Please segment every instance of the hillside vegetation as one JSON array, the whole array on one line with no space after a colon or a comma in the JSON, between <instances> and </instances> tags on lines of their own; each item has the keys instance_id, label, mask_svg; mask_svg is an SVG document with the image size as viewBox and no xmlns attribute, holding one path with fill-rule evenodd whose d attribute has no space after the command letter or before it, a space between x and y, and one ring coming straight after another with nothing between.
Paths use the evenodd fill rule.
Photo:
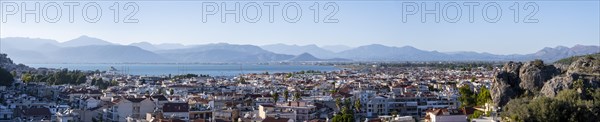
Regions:
<instances>
[{"instance_id":1,"label":"hillside vegetation","mask_svg":"<svg viewBox=\"0 0 600 122\"><path fill-rule=\"evenodd\" d=\"M553 63L557 64L568 65L572 63L578 59L584 57L592 57L597 59L600 58L600 53L595 53L597 54L584 55L578 56L574 56L558 60Z\"/></svg>"},{"instance_id":2,"label":"hillside vegetation","mask_svg":"<svg viewBox=\"0 0 600 122\"><path fill-rule=\"evenodd\" d=\"M491 92L492 98L496 106L502 107L501 114L503 121L547 122L600 122L600 54L593 54L591 55L577 56L559 60L553 65L545 65L542 61L520 62L510 62L504 65L501 70L495 77Z\"/></svg>"}]
</instances>

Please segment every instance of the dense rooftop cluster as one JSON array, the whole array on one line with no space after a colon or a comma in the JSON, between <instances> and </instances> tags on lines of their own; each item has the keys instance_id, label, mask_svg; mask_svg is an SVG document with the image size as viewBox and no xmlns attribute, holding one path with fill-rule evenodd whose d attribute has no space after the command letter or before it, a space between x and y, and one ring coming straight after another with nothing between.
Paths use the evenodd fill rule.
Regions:
<instances>
[{"instance_id":1,"label":"dense rooftop cluster","mask_svg":"<svg viewBox=\"0 0 600 122\"><path fill-rule=\"evenodd\" d=\"M466 121L466 116L473 113L473 107L460 106L458 87L466 87L476 92L481 88L489 88L496 68L474 67L467 69L458 69L427 67L404 67L369 65L364 67L329 72L313 71L306 71L283 73L265 73L243 74L233 77L225 77L189 74L173 76L140 76L121 74L114 72L86 72L86 82L78 84L52 84L35 80L24 82L17 76L14 85L1 87L2 104L0 108L0 119L11 121L122 121L146 121L150 122L167 121L289 121L383 121L435 121L440 118ZM44 69L44 73L50 74L63 70ZM474 108L481 108L486 106L478 106Z\"/></svg>"}]
</instances>

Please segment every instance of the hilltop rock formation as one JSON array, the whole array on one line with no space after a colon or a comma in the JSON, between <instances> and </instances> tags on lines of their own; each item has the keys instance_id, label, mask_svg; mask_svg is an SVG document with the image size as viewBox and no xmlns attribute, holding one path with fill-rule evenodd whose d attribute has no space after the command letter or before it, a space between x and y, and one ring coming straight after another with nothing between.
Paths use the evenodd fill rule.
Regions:
<instances>
[{"instance_id":1,"label":"hilltop rock formation","mask_svg":"<svg viewBox=\"0 0 600 122\"><path fill-rule=\"evenodd\" d=\"M525 90L525 92L535 93L541 89L544 84L544 82L550 79L554 76L560 73L560 71L552 65L545 65L542 61L538 60L534 61L528 62L521 66L521 67L519 71L519 77L521 80L520 84L519 82L519 87L524 90Z\"/></svg>"},{"instance_id":2,"label":"hilltop rock formation","mask_svg":"<svg viewBox=\"0 0 600 122\"><path fill-rule=\"evenodd\" d=\"M600 77L600 60L596 58L592 57L582 57L575 61L566 69L565 73L553 78L546 83L541 90L541 94L548 97L555 97L559 91L566 89L574 89L583 90L589 88L598 88L600 85L599 81ZM574 81L581 80L579 84Z\"/></svg>"},{"instance_id":3,"label":"hilltop rock formation","mask_svg":"<svg viewBox=\"0 0 600 122\"><path fill-rule=\"evenodd\" d=\"M570 74L575 73L591 75L600 75L600 61L598 58L592 57L584 57L580 58L571 64L567 70L567 73Z\"/></svg>"},{"instance_id":4,"label":"hilltop rock formation","mask_svg":"<svg viewBox=\"0 0 600 122\"><path fill-rule=\"evenodd\" d=\"M532 94L537 94L544 85L545 81L549 80L554 76L560 73L560 70L551 65L545 65L542 60L537 60L524 63L520 63L510 62L504 65L501 71L496 74L495 81L492 88L491 93L493 101L497 106L502 106L507 103L511 99L520 96L526 93L529 95Z\"/></svg>"},{"instance_id":5,"label":"hilltop rock formation","mask_svg":"<svg viewBox=\"0 0 600 122\"><path fill-rule=\"evenodd\" d=\"M11 71L16 70L20 71L27 70L31 69L31 68L22 64L16 64L9 58L7 54L0 53L0 67L6 70Z\"/></svg>"},{"instance_id":6,"label":"hilltop rock formation","mask_svg":"<svg viewBox=\"0 0 600 122\"><path fill-rule=\"evenodd\" d=\"M600 87L599 78L600 80L600 59L592 57L581 57L567 66L563 64L560 66L550 65L546 65L540 60L532 61L524 63L525 64L512 62L506 63L495 76L493 85L490 91L492 96L493 102L496 106L503 106L512 99L521 96L538 96L555 97L559 91L566 89L576 89L582 93L581 91Z\"/></svg>"},{"instance_id":7,"label":"hilltop rock formation","mask_svg":"<svg viewBox=\"0 0 600 122\"><path fill-rule=\"evenodd\" d=\"M546 83L540 91L542 95L550 97L555 97L558 93L560 91L564 89L572 89L573 87L573 82L575 78L572 77L574 76L561 76L553 78Z\"/></svg>"},{"instance_id":8,"label":"hilltop rock formation","mask_svg":"<svg viewBox=\"0 0 600 122\"><path fill-rule=\"evenodd\" d=\"M493 86L490 91L493 101L496 105L502 105L506 104L509 100L521 94L521 90L519 87L520 82L519 75L519 70L522 64L520 63L510 62L506 64L505 64L500 72L497 73L494 80Z\"/></svg>"}]
</instances>

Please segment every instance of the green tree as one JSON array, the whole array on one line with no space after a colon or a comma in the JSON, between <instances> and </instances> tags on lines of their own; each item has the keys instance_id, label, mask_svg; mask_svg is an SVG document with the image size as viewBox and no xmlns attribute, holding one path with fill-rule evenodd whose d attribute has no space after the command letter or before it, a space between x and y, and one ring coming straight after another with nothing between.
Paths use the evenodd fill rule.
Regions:
<instances>
[{"instance_id":1,"label":"green tree","mask_svg":"<svg viewBox=\"0 0 600 122\"><path fill-rule=\"evenodd\" d=\"M491 101L491 97L490 92L487 88L483 87L481 87L480 92L477 96L477 105L485 105L485 103L487 103Z\"/></svg>"},{"instance_id":2,"label":"green tree","mask_svg":"<svg viewBox=\"0 0 600 122\"><path fill-rule=\"evenodd\" d=\"M565 101L570 103L574 103L578 101L577 100L581 99L581 96L576 90L572 89L566 89L568 90L563 90L558 93L555 98L559 100Z\"/></svg>"},{"instance_id":3,"label":"green tree","mask_svg":"<svg viewBox=\"0 0 600 122\"><path fill-rule=\"evenodd\" d=\"M475 105L476 103L475 95L473 91L471 91L469 86L466 85L461 87L460 86L459 91L460 95L459 98L458 98L461 103L461 106L464 107L471 107Z\"/></svg>"},{"instance_id":4,"label":"green tree","mask_svg":"<svg viewBox=\"0 0 600 122\"><path fill-rule=\"evenodd\" d=\"M242 76L240 76L239 81L240 84L246 84L246 81L244 77Z\"/></svg>"},{"instance_id":5,"label":"green tree","mask_svg":"<svg viewBox=\"0 0 600 122\"><path fill-rule=\"evenodd\" d=\"M571 89L567 89L559 92L556 97L552 98L544 97L544 96L533 98L529 98L527 97L514 99L508 102L503 109L505 111L501 113L501 116L506 117L513 121L561 121L559 122L568 121L576 121L595 122L600 121L600 106L593 97L589 97L589 99L587 99L577 92L577 90ZM597 88L594 92L600 92ZM592 93L593 96L600 93Z\"/></svg>"},{"instance_id":6,"label":"green tree","mask_svg":"<svg viewBox=\"0 0 600 122\"><path fill-rule=\"evenodd\" d=\"M36 81L45 82L49 84L57 85L66 84L75 84L75 85L84 83L87 81L86 76L87 74L82 72L78 70L72 71L66 70L68 69L64 69L53 73L41 75L37 75L32 78L32 80Z\"/></svg>"},{"instance_id":7,"label":"green tree","mask_svg":"<svg viewBox=\"0 0 600 122\"><path fill-rule=\"evenodd\" d=\"M338 114L337 113L334 117L333 115L332 122L343 122L342 115Z\"/></svg>"},{"instance_id":8,"label":"green tree","mask_svg":"<svg viewBox=\"0 0 600 122\"><path fill-rule=\"evenodd\" d=\"M345 99L343 105L344 103L344 107L351 108L352 105L350 99Z\"/></svg>"},{"instance_id":9,"label":"green tree","mask_svg":"<svg viewBox=\"0 0 600 122\"><path fill-rule=\"evenodd\" d=\"M475 119L476 118L480 118L482 114L483 116L484 113L478 110L474 110L476 111L472 114L468 116L468 120Z\"/></svg>"},{"instance_id":10,"label":"green tree","mask_svg":"<svg viewBox=\"0 0 600 122\"><path fill-rule=\"evenodd\" d=\"M345 106L341 109L341 113L337 114L333 117L332 122L352 122L356 121L354 119L354 114L349 110L347 106Z\"/></svg>"},{"instance_id":11,"label":"green tree","mask_svg":"<svg viewBox=\"0 0 600 122\"><path fill-rule=\"evenodd\" d=\"M96 80L95 83L96 86L101 89L106 89L111 86L115 86L116 84L112 82L107 82L105 81L101 78L100 78ZM92 82L94 82L93 80Z\"/></svg>"},{"instance_id":12,"label":"green tree","mask_svg":"<svg viewBox=\"0 0 600 122\"><path fill-rule=\"evenodd\" d=\"M335 103L337 108L339 109L337 110L341 110L342 105L341 100L339 97L335 99Z\"/></svg>"},{"instance_id":13,"label":"green tree","mask_svg":"<svg viewBox=\"0 0 600 122\"><path fill-rule=\"evenodd\" d=\"M274 103L277 103L279 99L279 94L276 92L275 91L272 95L272 99L274 100Z\"/></svg>"},{"instance_id":14,"label":"green tree","mask_svg":"<svg viewBox=\"0 0 600 122\"><path fill-rule=\"evenodd\" d=\"M26 73L21 76L21 80L26 83L28 83L32 81L33 80L33 76L29 73Z\"/></svg>"},{"instance_id":15,"label":"green tree","mask_svg":"<svg viewBox=\"0 0 600 122\"><path fill-rule=\"evenodd\" d=\"M6 70L2 68L0 68L0 86L11 86L13 84L14 80L14 76Z\"/></svg>"},{"instance_id":16,"label":"green tree","mask_svg":"<svg viewBox=\"0 0 600 122\"><path fill-rule=\"evenodd\" d=\"M96 85L97 80L98 79L94 78L92 79L90 84L92 85Z\"/></svg>"},{"instance_id":17,"label":"green tree","mask_svg":"<svg viewBox=\"0 0 600 122\"><path fill-rule=\"evenodd\" d=\"M290 100L288 99L289 97L289 91L287 90L286 89L283 93L284 100L286 101Z\"/></svg>"},{"instance_id":18,"label":"green tree","mask_svg":"<svg viewBox=\"0 0 600 122\"><path fill-rule=\"evenodd\" d=\"M573 82L573 87L576 89L583 89L584 88L584 84L583 81L584 83L583 79L580 78L576 80Z\"/></svg>"},{"instance_id":19,"label":"green tree","mask_svg":"<svg viewBox=\"0 0 600 122\"><path fill-rule=\"evenodd\" d=\"M295 101L297 101L301 99L301 93L298 91L297 90L294 94L294 96L293 96Z\"/></svg>"},{"instance_id":20,"label":"green tree","mask_svg":"<svg viewBox=\"0 0 600 122\"><path fill-rule=\"evenodd\" d=\"M356 99L354 103L354 106L357 112L361 112L361 109L362 107L360 99Z\"/></svg>"}]
</instances>

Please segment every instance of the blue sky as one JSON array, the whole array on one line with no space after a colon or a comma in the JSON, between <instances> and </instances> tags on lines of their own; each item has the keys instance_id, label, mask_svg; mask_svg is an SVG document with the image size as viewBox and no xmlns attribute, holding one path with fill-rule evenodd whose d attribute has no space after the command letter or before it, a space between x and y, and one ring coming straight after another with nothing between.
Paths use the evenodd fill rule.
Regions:
<instances>
[{"instance_id":1,"label":"blue sky","mask_svg":"<svg viewBox=\"0 0 600 122\"><path fill-rule=\"evenodd\" d=\"M67 7L61 6L62 12L60 20L56 23L48 23L42 18L40 23L33 22L33 16L28 15L25 23L20 22L20 14L12 15L0 18L7 23L1 23L0 30L0 37L25 37L54 39L60 41L66 41L82 35L87 35L122 44L128 44L136 42L198 44L202 44L223 42L237 44L248 44L261 45L279 43L304 45L308 44L327 45L339 45L358 46L370 44L381 44L393 46L404 46L409 45L421 49L447 52L460 51L466 51L487 52L497 54L532 53L544 47L583 45L600 45L600 39L600 3L596 1L535 1L526 11L524 7L527 2L515 1L497 1L503 14L496 23L487 22L483 17L483 6L492 2L482 1L474 10L474 23L468 21L468 7L463 5L469 1L439 1L443 15L452 16L456 15L456 9L449 6L444 13L444 6L456 3L462 9L460 21L453 23L445 21L442 15L440 23L435 23L433 15L426 15L427 22L422 23L420 13L407 16L407 22L402 22L403 6L414 3L407 1L364 1L360 0L346 1L332 1L339 9L333 18L340 21L336 23L313 22L314 14L310 7L316 2L320 5L319 17L321 21L329 12L322 7L329 1L275 1L281 5L274 8L274 22L270 23L268 19L268 7L262 4L270 1L239 1L241 7L251 2L255 2L260 5L262 12L260 20L254 24L242 20L238 23L233 21L234 15L226 15L227 23L220 22L220 14L209 16L206 23L202 22L203 6L207 1L179 1L175 2L155 1L149 1L134 1L139 10L133 18L138 19L138 23L113 22L113 12L109 8L115 1L96 1L102 9L102 15L97 23L89 23L83 20L82 7L90 1L79 1L80 5L75 7L74 22L70 24L68 17ZM282 14L284 5L292 2L296 2L302 10L302 15L297 23L290 23L284 20ZM535 6L539 9L532 18L540 21L536 23L524 23L523 19ZM510 8L515 2L519 3L519 23L513 22L514 12ZM420 8L424 2L428 9L435 6L436 1L414 1ZM494 7L490 7L487 12L492 19L496 12ZM121 9L119 18L124 18L128 11ZM287 10L291 19L296 11L292 8ZM231 7L235 5L235 1L226 1L226 6ZM249 16L253 16L257 9L248 9ZM121 7L128 2L116 1ZM40 2L41 7L49 2ZM64 1L56 1L60 6ZM35 5L32 1L25 5ZM20 8L22 2L16 2ZM6 13L5 8L1 8L2 12ZM7 1L2 1L4 7ZM215 2L221 7L221 2ZM54 13L51 9L48 13ZM92 15L96 11L91 10Z\"/></svg>"}]
</instances>

